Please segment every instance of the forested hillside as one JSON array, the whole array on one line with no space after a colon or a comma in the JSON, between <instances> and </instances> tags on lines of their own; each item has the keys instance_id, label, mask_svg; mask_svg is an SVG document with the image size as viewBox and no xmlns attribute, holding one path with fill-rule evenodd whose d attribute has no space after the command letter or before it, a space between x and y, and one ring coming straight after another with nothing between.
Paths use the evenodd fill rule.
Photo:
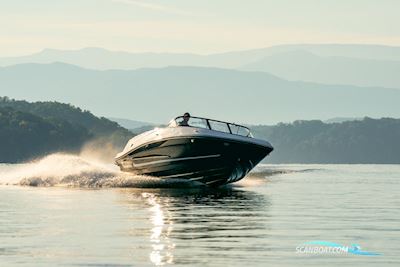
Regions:
<instances>
[{"instance_id":1,"label":"forested hillside","mask_svg":"<svg viewBox=\"0 0 400 267\"><path fill-rule=\"evenodd\" d=\"M270 157L267 158L267 162L276 163L393 163L397 164L400 163L400 119L385 118L379 119L364 118L363 120L357 121L348 121L340 123L324 123L318 120L308 121L298 121L288 124L281 123L273 126L253 126L252 130L256 137L264 138L270 141L275 148Z\"/></svg>"},{"instance_id":2,"label":"forested hillside","mask_svg":"<svg viewBox=\"0 0 400 267\"><path fill-rule=\"evenodd\" d=\"M129 131L115 123L105 118L98 118L88 111L85 111L71 105L55 102L32 102L12 100L6 97L0 97L0 162L17 162L27 160L53 152L64 151L72 152L77 151L87 142L93 140L97 140L99 144L107 142L116 147L122 147L133 134Z\"/></svg>"}]
</instances>

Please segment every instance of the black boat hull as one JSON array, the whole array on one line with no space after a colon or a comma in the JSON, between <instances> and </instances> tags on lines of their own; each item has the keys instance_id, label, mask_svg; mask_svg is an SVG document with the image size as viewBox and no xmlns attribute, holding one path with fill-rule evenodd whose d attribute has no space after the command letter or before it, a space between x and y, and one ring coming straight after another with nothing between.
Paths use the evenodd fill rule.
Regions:
<instances>
[{"instance_id":1,"label":"black boat hull","mask_svg":"<svg viewBox=\"0 0 400 267\"><path fill-rule=\"evenodd\" d=\"M217 186L228 183L235 182L241 179L256 165L273 150L272 147L264 146L255 143L224 139L212 137L202 137L194 136L192 137L169 138L145 144L126 155L116 160L122 171L133 173L139 175L146 175L169 179L179 178L180 179L187 179L200 182L212 186Z\"/></svg>"}]
</instances>

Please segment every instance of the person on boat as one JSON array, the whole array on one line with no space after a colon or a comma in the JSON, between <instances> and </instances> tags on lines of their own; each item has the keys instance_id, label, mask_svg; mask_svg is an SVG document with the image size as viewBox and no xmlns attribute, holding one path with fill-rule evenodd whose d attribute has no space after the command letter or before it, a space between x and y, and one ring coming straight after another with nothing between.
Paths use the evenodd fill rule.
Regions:
<instances>
[{"instance_id":1,"label":"person on boat","mask_svg":"<svg viewBox=\"0 0 400 267\"><path fill-rule=\"evenodd\" d=\"M184 112L183 119L180 123L179 121L179 126L190 126L189 123L190 115L187 111L185 114Z\"/></svg>"}]
</instances>

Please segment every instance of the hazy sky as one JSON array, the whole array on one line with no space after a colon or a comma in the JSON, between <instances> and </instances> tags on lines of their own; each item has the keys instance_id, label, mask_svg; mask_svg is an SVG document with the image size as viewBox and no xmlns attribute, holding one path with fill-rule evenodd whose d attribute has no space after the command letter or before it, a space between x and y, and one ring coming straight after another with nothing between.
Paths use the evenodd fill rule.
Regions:
<instances>
[{"instance_id":1,"label":"hazy sky","mask_svg":"<svg viewBox=\"0 0 400 267\"><path fill-rule=\"evenodd\" d=\"M297 43L364 43L400 45L400 0L394 0L209 0L70 0L0 0L0 56L21 55L39 51L45 48L74 49L85 47L101 47L113 50L122 50L134 52L152 51L157 52L184 52L207 53L264 47L278 44Z\"/></svg>"}]
</instances>

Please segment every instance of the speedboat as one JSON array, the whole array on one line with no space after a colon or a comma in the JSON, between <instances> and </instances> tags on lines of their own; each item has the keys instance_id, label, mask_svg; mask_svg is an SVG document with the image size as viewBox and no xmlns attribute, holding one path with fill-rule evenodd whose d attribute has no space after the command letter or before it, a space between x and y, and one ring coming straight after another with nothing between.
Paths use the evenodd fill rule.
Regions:
<instances>
[{"instance_id":1,"label":"speedboat","mask_svg":"<svg viewBox=\"0 0 400 267\"><path fill-rule=\"evenodd\" d=\"M245 126L206 118L180 116L173 119L165 128L156 128L136 136L129 140L122 152L116 155L115 161L122 171L140 175L145 175L168 179L187 179L212 186L217 186L238 181L242 178L273 150L271 144L264 140L254 138L249 129Z\"/></svg>"}]
</instances>

